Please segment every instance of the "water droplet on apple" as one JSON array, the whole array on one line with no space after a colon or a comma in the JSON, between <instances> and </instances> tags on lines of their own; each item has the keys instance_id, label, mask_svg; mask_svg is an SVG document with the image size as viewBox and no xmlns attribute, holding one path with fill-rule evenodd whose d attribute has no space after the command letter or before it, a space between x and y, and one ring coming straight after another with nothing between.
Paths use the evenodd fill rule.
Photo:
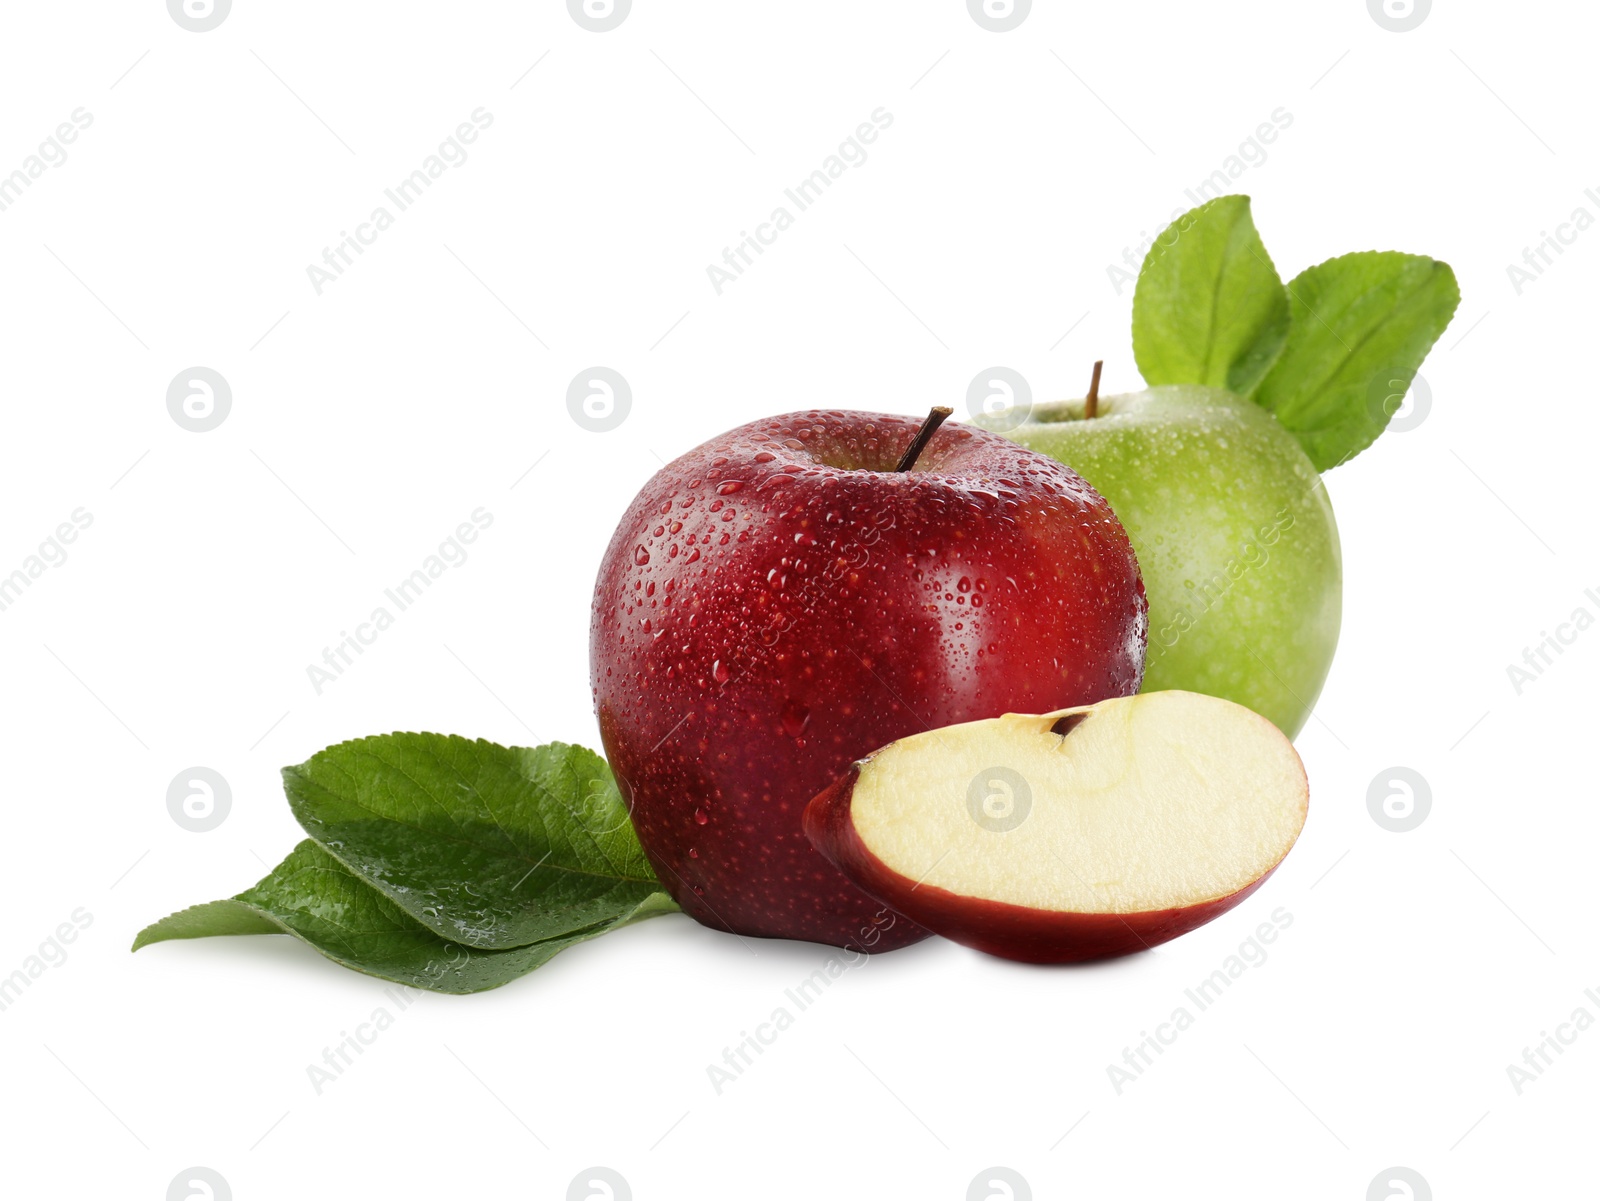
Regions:
<instances>
[{"instance_id":1,"label":"water droplet on apple","mask_svg":"<svg viewBox=\"0 0 1600 1201\"><path fill-rule=\"evenodd\" d=\"M744 482L736 480L729 480L718 485L717 489L718 495L731 495L741 490Z\"/></svg>"},{"instance_id":2,"label":"water droplet on apple","mask_svg":"<svg viewBox=\"0 0 1600 1201\"><path fill-rule=\"evenodd\" d=\"M790 699L784 705L781 712L781 720L785 733L792 737L797 737L804 731L809 719L809 708Z\"/></svg>"},{"instance_id":3,"label":"water droplet on apple","mask_svg":"<svg viewBox=\"0 0 1600 1201\"><path fill-rule=\"evenodd\" d=\"M642 545L638 545L634 553L634 562L639 566L647 565L650 561L650 555L648 550Z\"/></svg>"},{"instance_id":4,"label":"water droplet on apple","mask_svg":"<svg viewBox=\"0 0 1600 1201\"><path fill-rule=\"evenodd\" d=\"M730 672L725 664L719 660L713 662L712 673L713 679L720 684L725 684L730 677Z\"/></svg>"},{"instance_id":5,"label":"water droplet on apple","mask_svg":"<svg viewBox=\"0 0 1600 1201\"><path fill-rule=\"evenodd\" d=\"M696 824L704 826L709 823L709 815L702 809L696 808L693 814L693 818Z\"/></svg>"}]
</instances>

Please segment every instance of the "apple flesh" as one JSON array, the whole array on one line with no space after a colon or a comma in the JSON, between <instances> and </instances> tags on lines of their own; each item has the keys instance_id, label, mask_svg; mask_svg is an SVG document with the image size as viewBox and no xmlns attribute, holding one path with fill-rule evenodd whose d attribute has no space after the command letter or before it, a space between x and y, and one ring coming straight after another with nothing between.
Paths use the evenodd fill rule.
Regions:
<instances>
[{"instance_id":1,"label":"apple flesh","mask_svg":"<svg viewBox=\"0 0 1600 1201\"><path fill-rule=\"evenodd\" d=\"M721 435L663 468L628 507L601 565L591 613L591 676L601 737L642 845L666 890L697 921L738 934L795 938L878 952L916 941L928 933L855 887L811 846L800 825L806 803L859 757L915 732L1017 710L1040 711L1136 692L1143 661L1146 604L1126 533L1102 498L1063 465L994 434L962 425L940 427L907 471L895 470L922 424L909 417L817 410L766 419Z\"/></svg>"},{"instance_id":2,"label":"apple flesh","mask_svg":"<svg viewBox=\"0 0 1600 1201\"><path fill-rule=\"evenodd\" d=\"M889 745L855 766L808 805L803 824L814 845L858 886L937 934L998 956L1034 963L1066 963L1134 953L1186 933L1232 908L1258 888L1292 847L1306 819L1308 792L1303 766L1288 739L1266 719L1229 701L1170 690L1034 716L1010 715L922 733Z\"/></svg>"},{"instance_id":3,"label":"apple flesh","mask_svg":"<svg viewBox=\"0 0 1600 1201\"><path fill-rule=\"evenodd\" d=\"M1341 555L1333 512L1315 467L1295 439L1268 411L1226 390L1196 386L1164 386L1137 393L1099 398L1097 416L1085 418L1083 400L1035 406L1021 426L1006 412L979 421L1071 466L1107 498L1134 542L1150 604L1149 646L1143 687L1147 690L1188 689L1233 700L1273 720L1291 738L1302 728L1328 676L1341 621Z\"/></svg>"}]
</instances>

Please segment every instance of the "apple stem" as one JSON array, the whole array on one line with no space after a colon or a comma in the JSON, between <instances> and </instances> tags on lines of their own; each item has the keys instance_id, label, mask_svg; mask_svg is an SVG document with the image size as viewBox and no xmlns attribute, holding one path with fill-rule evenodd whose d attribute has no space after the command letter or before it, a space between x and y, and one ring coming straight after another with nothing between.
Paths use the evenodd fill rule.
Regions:
<instances>
[{"instance_id":1,"label":"apple stem","mask_svg":"<svg viewBox=\"0 0 1600 1201\"><path fill-rule=\"evenodd\" d=\"M952 415L953 409L947 406L934 406L931 410L909 446L901 457L895 469L896 472L907 472L911 470L922 452L935 433L946 419Z\"/></svg>"},{"instance_id":2,"label":"apple stem","mask_svg":"<svg viewBox=\"0 0 1600 1201\"><path fill-rule=\"evenodd\" d=\"M1084 419L1094 419L1098 412L1098 393L1104 360L1098 360L1094 363L1091 382L1084 404Z\"/></svg>"}]
</instances>

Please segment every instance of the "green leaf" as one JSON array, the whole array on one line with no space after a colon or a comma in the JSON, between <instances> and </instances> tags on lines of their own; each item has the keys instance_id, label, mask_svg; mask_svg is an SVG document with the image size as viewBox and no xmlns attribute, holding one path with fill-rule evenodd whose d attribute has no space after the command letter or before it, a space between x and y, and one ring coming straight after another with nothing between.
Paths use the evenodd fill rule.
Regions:
<instances>
[{"instance_id":1,"label":"green leaf","mask_svg":"<svg viewBox=\"0 0 1600 1201\"><path fill-rule=\"evenodd\" d=\"M440 992L465 993L497 987L538 967L565 948L625 924L677 910L648 867L607 764L590 750L558 743L530 750L430 734L394 734L334 746L283 774L292 808L312 835L266 878L237 896L175 913L139 932L133 950L159 941L220 935L289 933L338 963L380 978Z\"/></svg>"},{"instance_id":2,"label":"green leaf","mask_svg":"<svg viewBox=\"0 0 1600 1201\"><path fill-rule=\"evenodd\" d=\"M596 927L529 945L505 950L484 950L451 943L410 918L401 908L353 874L312 840L305 840L260 883L233 898L200 905L175 913L142 930L134 940L133 951L156 942L219 935L289 933L331 960L367 974L413 987L446 993L470 993L498 987L544 964L561 950L619 926L676 909L664 893L653 894L626 916Z\"/></svg>"},{"instance_id":3,"label":"green leaf","mask_svg":"<svg viewBox=\"0 0 1600 1201\"><path fill-rule=\"evenodd\" d=\"M1296 436L1320 472L1339 465L1370 445L1385 428L1428 352L1447 326L1460 300L1459 288L1450 266L1427 257L1393 252L1359 252L1341 256L1306 270L1287 285L1293 322L1286 348L1253 397Z\"/></svg>"},{"instance_id":4,"label":"green leaf","mask_svg":"<svg viewBox=\"0 0 1600 1201\"><path fill-rule=\"evenodd\" d=\"M663 892L641 849L610 770L603 759L587 749L557 742L529 750L435 734L398 733L339 744L282 773L292 810L309 835L349 869L382 892L411 917L447 941L484 949L521 947L620 920Z\"/></svg>"},{"instance_id":5,"label":"green leaf","mask_svg":"<svg viewBox=\"0 0 1600 1201\"><path fill-rule=\"evenodd\" d=\"M1133 303L1133 347L1137 364L1148 385L1198 384L1225 387L1247 397L1267 373L1283 347L1290 328L1290 310L1279 277L1254 227L1246 195L1221 196L1182 215L1155 240L1142 266Z\"/></svg>"}]
</instances>

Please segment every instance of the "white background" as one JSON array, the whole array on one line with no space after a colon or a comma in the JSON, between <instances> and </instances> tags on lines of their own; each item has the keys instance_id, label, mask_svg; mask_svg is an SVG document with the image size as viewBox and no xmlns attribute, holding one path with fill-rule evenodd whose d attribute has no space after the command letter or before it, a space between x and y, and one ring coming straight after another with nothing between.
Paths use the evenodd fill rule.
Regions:
<instances>
[{"instance_id":1,"label":"white background","mask_svg":"<svg viewBox=\"0 0 1600 1201\"><path fill-rule=\"evenodd\" d=\"M1439 1198L1567 1195L1591 1171L1600 1032L1587 1032L1519 1097L1505 1070L1600 987L1592 934L1596 631L1517 695L1505 669L1600 587L1592 524L1597 232L1586 232L1518 296L1505 270L1600 185L1593 135L1591 7L1442 2L1414 32L1386 32L1360 1L1038 5L1014 32L984 31L958 0L770 5L641 1L614 32L586 32L559 3L395 4L241 0L213 32L185 32L157 1L8 5L0 45L0 174L11 172L79 106L94 122L0 217L6 388L0 574L10 573L78 506L94 523L0 619L7 785L0 976L12 972L79 907L93 924L0 1018L7 1195L161 1199L180 1168L210 1166L239 1198L562 1197L580 1168L612 1166L641 1198L963 1197L981 1168L1009 1166L1041 1197L1362 1197L1383 1168L1411 1167ZM406 728L596 745L585 646L592 579L615 519L660 463L739 422L812 405L923 413L995 363L1021 370L1041 398L1080 392L1097 356L1111 392L1139 387L1127 336L1132 292L1106 273L1280 106L1294 122L1239 181L1283 276L1346 250L1395 247L1449 260L1463 285L1458 316L1424 367L1432 411L1327 478L1344 537L1346 626L1329 684L1299 744L1313 785L1310 824L1281 871L1242 909L1156 952L1080 970L1026 969L936 939L852 970L719 1097L705 1070L830 954L803 943L742 943L674 915L583 945L505 989L465 999L425 995L320 1097L305 1069L389 997L289 938L216 939L127 951L147 921L250 885L298 839L276 771L346 737ZM479 505L496 518L470 554L320 696L305 670ZM716 295L705 269L882 105L893 127L740 281ZM481 105L495 118L469 153L320 297L305 270ZM1119 1096L1106 1071L1280 905L1294 918L1269 955ZM198 763L231 782L234 808L220 829L195 835L167 816L168 781ZM587 433L566 412L567 382L596 363L628 378L634 407L618 430ZM167 384L195 364L227 377L234 407L212 433L188 433L167 415ZM1367 814L1368 785L1397 764L1423 774L1433 810L1413 833L1388 833Z\"/></svg>"}]
</instances>

